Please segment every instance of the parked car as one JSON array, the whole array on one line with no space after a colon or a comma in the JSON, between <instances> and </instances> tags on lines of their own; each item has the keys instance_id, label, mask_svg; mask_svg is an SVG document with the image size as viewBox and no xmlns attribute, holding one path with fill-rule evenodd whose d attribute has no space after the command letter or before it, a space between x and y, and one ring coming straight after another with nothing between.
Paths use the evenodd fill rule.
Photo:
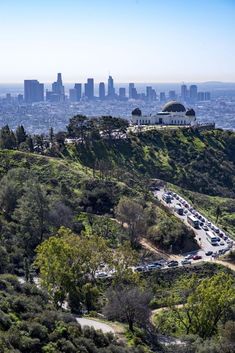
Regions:
<instances>
[{"instance_id":1,"label":"parked car","mask_svg":"<svg viewBox=\"0 0 235 353\"><path fill-rule=\"evenodd\" d=\"M97 278L107 278L108 276L109 275L105 272L100 272L97 274Z\"/></svg>"},{"instance_id":2,"label":"parked car","mask_svg":"<svg viewBox=\"0 0 235 353\"><path fill-rule=\"evenodd\" d=\"M193 259L194 254L193 256L193 254L189 254L185 256L185 260L188 260Z\"/></svg>"},{"instance_id":3,"label":"parked car","mask_svg":"<svg viewBox=\"0 0 235 353\"><path fill-rule=\"evenodd\" d=\"M138 266L133 270L136 272L144 272L145 269L144 266Z\"/></svg>"},{"instance_id":4,"label":"parked car","mask_svg":"<svg viewBox=\"0 0 235 353\"><path fill-rule=\"evenodd\" d=\"M198 255L194 255L193 258L193 260L198 260L202 259L202 256Z\"/></svg>"},{"instance_id":5,"label":"parked car","mask_svg":"<svg viewBox=\"0 0 235 353\"><path fill-rule=\"evenodd\" d=\"M204 229L202 230L208 231L209 230L207 226L208 225L204 225L202 228Z\"/></svg>"},{"instance_id":6,"label":"parked car","mask_svg":"<svg viewBox=\"0 0 235 353\"><path fill-rule=\"evenodd\" d=\"M213 253L213 251L208 251L204 254L207 256L211 256Z\"/></svg>"},{"instance_id":7,"label":"parked car","mask_svg":"<svg viewBox=\"0 0 235 353\"><path fill-rule=\"evenodd\" d=\"M181 261L181 264L184 265L190 265L191 263L191 261L187 259L185 259Z\"/></svg>"},{"instance_id":8,"label":"parked car","mask_svg":"<svg viewBox=\"0 0 235 353\"><path fill-rule=\"evenodd\" d=\"M161 266L154 264L150 264L148 265L147 266L147 270L149 271L153 271L157 269L161 268Z\"/></svg>"},{"instance_id":9,"label":"parked car","mask_svg":"<svg viewBox=\"0 0 235 353\"><path fill-rule=\"evenodd\" d=\"M170 261L167 263L168 268L169 267L177 267L179 265L178 261L174 260Z\"/></svg>"}]
</instances>

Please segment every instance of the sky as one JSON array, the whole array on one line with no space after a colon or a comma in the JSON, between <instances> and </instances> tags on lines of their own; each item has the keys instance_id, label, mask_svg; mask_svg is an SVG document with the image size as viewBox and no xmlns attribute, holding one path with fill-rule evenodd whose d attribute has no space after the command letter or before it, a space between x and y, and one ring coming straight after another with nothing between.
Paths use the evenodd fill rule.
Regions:
<instances>
[{"instance_id":1,"label":"sky","mask_svg":"<svg viewBox=\"0 0 235 353\"><path fill-rule=\"evenodd\" d=\"M62 72L64 81L69 82L84 82L87 77L94 77L96 81L104 81L110 73L116 82L193 82L214 81L235 82L235 0L0 0L0 83L21 82L25 79L37 79L41 82L50 82L54 80L57 72Z\"/></svg>"}]
</instances>

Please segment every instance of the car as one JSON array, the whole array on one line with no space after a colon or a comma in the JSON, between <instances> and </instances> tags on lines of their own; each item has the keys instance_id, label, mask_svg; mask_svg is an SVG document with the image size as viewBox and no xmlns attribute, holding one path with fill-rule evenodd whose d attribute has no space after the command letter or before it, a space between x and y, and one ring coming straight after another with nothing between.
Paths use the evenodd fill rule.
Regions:
<instances>
[{"instance_id":1,"label":"car","mask_svg":"<svg viewBox=\"0 0 235 353\"><path fill-rule=\"evenodd\" d=\"M228 239L228 238L225 234L223 238L226 242Z\"/></svg>"},{"instance_id":2,"label":"car","mask_svg":"<svg viewBox=\"0 0 235 353\"><path fill-rule=\"evenodd\" d=\"M213 251L208 251L204 254L207 256L211 256L213 253Z\"/></svg>"},{"instance_id":3,"label":"car","mask_svg":"<svg viewBox=\"0 0 235 353\"><path fill-rule=\"evenodd\" d=\"M221 241L219 245L222 246L226 245L225 244L225 243Z\"/></svg>"},{"instance_id":4,"label":"car","mask_svg":"<svg viewBox=\"0 0 235 353\"><path fill-rule=\"evenodd\" d=\"M204 223L202 221L199 223L202 228L204 224Z\"/></svg>"},{"instance_id":5,"label":"car","mask_svg":"<svg viewBox=\"0 0 235 353\"><path fill-rule=\"evenodd\" d=\"M185 259L181 261L181 264L184 265L190 265L191 263L191 261L187 259Z\"/></svg>"},{"instance_id":6,"label":"car","mask_svg":"<svg viewBox=\"0 0 235 353\"><path fill-rule=\"evenodd\" d=\"M107 278L108 276L109 275L105 272L100 272L97 274L97 278Z\"/></svg>"},{"instance_id":7,"label":"car","mask_svg":"<svg viewBox=\"0 0 235 353\"><path fill-rule=\"evenodd\" d=\"M207 222L207 226L210 227L211 227L211 222Z\"/></svg>"},{"instance_id":8,"label":"car","mask_svg":"<svg viewBox=\"0 0 235 353\"><path fill-rule=\"evenodd\" d=\"M145 269L144 266L138 266L133 270L136 272L144 272Z\"/></svg>"},{"instance_id":9,"label":"car","mask_svg":"<svg viewBox=\"0 0 235 353\"><path fill-rule=\"evenodd\" d=\"M178 195L175 193L173 193L173 196L176 197Z\"/></svg>"},{"instance_id":10,"label":"car","mask_svg":"<svg viewBox=\"0 0 235 353\"><path fill-rule=\"evenodd\" d=\"M208 225L203 225L203 228L202 226L203 230L208 231L209 230L207 226Z\"/></svg>"},{"instance_id":11,"label":"car","mask_svg":"<svg viewBox=\"0 0 235 353\"><path fill-rule=\"evenodd\" d=\"M179 200L179 196L177 194L175 198L177 199L175 200Z\"/></svg>"},{"instance_id":12,"label":"car","mask_svg":"<svg viewBox=\"0 0 235 353\"><path fill-rule=\"evenodd\" d=\"M198 260L202 259L202 256L198 255L194 255L193 258L193 260Z\"/></svg>"},{"instance_id":13,"label":"car","mask_svg":"<svg viewBox=\"0 0 235 353\"><path fill-rule=\"evenodd\" d=\"M192 259L194 255L193 254L190 254L186 255L184 259L187 260L188 260Z\"/></svg>"},{"instance_id":14,"label":"car","mask_svg":"<svg viewBox=\"0 0 235 353\"><path fill-rule=\"evenodd\" d=\"M167 263L168 268L169 267L177 267L179 265L178 261L174 260L170 261Z\"/></svg>"},{"instance_id":15,"label":"car","mask_svg":"<svg viewBox=\"0 0 235 353\"><path fill-rule=\"evenodd\" d=\"M163 261L159 260L162 262L154 262L153 264L159 267L162 267L164 262L164 259Z\"/></svg>"},{"instance_id":16,"label":"car","mask_svg":"<svg viewBox=\"0 0 235 353\"><path fill-rule=\"evenodd\" d=\"M215 227L215 228L214 230L217 235L218 233L219 235L220 231L219 229Z\"/></svg>"},{"instance_id":17,"label":"car","mask_svg":"<svg viewBox=\"0 0 235 353\"><path fill-rule=\"evenodd\" d=\"M147 270L149 271L153 271L157 269L161 268L161 264L160 266L155 264L151 264L147 265Z\"/></svg>"}]
</instances>

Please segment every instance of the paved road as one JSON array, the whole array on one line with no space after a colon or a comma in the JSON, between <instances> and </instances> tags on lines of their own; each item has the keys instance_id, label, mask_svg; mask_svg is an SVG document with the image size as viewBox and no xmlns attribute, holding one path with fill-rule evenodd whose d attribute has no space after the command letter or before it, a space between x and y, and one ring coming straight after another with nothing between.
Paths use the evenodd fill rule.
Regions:
<instances>
[{"instance_id":1,"label":"paved road","mask_svg":"<svg viewBox=\"0 0 235 353\"><path fill-rule=\"evenodd\" d=\"M187 221L187 215L191 213L190 212L181 216L176 212L174 210L175 207L180 201L175 198L172 199L171 203L167 203L162 199L163 195L165 192L163 188L155 191L154 194L157 198L177 216L182 221L189 227L194 231L196 239L200 247L199 251L194 252L201 256L204 260L208 260L211 258L207 256L204 254L208 251L213 251L213 253L217 252L221 249L224 249L228 247L228 245L225 240L221 240L224 244L225 245L220 245L216 246L216 247L210 244L206 238L206 231L200 228L201 229L196 229L191 226Z\"/></svg>"},{"instance_id":2,"label":"paved road","mask_svg":"<svg viewBox=\"0 0 235 353\"><path fill-rule=\"evenodd\" d=\"M85 318L82 318L76 317L76 321L83 327L88 326L88 327L92 327L96 330L100 330L104 333L110 333L108 332L115 333L113 328L109 325L106 324L99 321L94 320Z\"/></svg>"}]
</instances>

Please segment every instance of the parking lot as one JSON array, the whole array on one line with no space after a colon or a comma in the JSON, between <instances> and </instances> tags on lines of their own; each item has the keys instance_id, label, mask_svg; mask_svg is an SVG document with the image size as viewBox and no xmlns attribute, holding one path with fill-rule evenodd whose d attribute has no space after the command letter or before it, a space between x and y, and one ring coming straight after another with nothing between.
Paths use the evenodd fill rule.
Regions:
<instances>
[{"instance_id":1,"label":"parking lot","mask_svg":"<svg viewBox=\"0 0 235 353\"><path fill-rule=\"evenodd\" d=\"M154 195L180 219L189 227L194 231L196 239L201 249L197 251L197 255L203 257L201 258L208 261L208 257L217 258L221 255L223 255L233 247L233 242L231 238L223 230L219 228L209 220L201 214L191 205L184 199L179 195L173 192L165 190L162 188L154 191ZM215 245L213 245L208 241L207 236L208 232L212 233L218 239ZM196 228L188 222L188 216L192 216L198 221L199 225L198 229ZM179 214L179 209L183 210L183 214ZM185 257L190 257L191 254L185 254L184 253ZM169 198L165 197L169 194Z\"/></svg>"}]
</instances>

